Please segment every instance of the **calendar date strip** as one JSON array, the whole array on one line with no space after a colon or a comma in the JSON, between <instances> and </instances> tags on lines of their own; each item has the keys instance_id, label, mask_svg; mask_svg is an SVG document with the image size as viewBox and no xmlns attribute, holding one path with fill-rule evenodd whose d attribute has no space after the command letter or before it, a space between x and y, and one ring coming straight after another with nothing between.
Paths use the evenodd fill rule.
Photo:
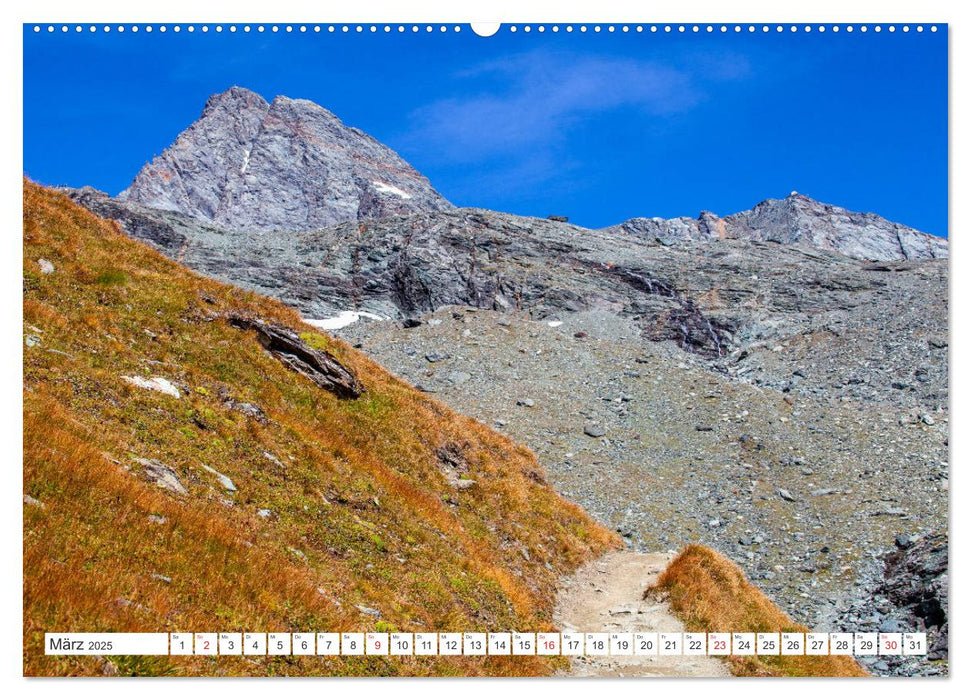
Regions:
<instances>
[{"instance_id":1,"label":"calendar date strip","mask_svg":"<svg viewBox=\"0 0 971 700\"><path fill-rule=\"evenodd\" d=\"M801 633L585 632L318 632L268 633L264 632L128 633L45 633L45 655L271 656L680 656L684 655L717 656L834 655L859 656L918 656L927 654L926 633L831 633L815 632Z\"/></svg>"}]
</instances>

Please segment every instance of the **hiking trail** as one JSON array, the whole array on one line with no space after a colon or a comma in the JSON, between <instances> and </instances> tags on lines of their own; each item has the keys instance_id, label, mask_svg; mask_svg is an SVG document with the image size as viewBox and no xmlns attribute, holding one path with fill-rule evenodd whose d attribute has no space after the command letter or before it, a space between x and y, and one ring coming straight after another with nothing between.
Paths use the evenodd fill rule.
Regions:
<instances>
[{"instance_id":1,"label":"hiking trail","mask_svg":"<svg viewBox=\"0 0 971 700\"><path fill-rule=\"evenodd\" d=\"M684 624L672 613L667 602L658 602L650 596L646 601L642 597L645 589L656 582L660 574L675 555L671 553L644 553L625 550L610 553L579 568L573 575L562 579L558 590L554 621L562 631L599 632L685 632ZM632 656L585 656L573 658L570 670L562 675L585 677L725 677L731 675L723 660L708 656Z\"/></svg>"}]
</instances>

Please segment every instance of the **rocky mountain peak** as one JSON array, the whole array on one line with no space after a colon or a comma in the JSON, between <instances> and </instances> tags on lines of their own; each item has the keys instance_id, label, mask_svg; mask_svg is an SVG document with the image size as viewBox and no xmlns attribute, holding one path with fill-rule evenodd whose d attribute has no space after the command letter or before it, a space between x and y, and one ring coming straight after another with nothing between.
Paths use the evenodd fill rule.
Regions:
<instances>
[{"instance_id":1,"label":"rocky mountain peak","mask_svg":"<svg viewBox=\"0 0 971 700\"><path fill-rule=\"evenodd\" d=\"M203 110L202 118L208 117L220 110L251 111L255 110L264 115L269 105L261 95L242 87L234 86L221 93L217 93L209 97Z\"/></svg>"},{"instance_id":2,"label":"rocky mountain peak","mask_svg":"<svg viewBox=\"0 0 971 700\"><path fill-rule=\"evenodd\" d=\"M199 119L180 134L174 143L140 171L129 188L118 196L138 204L181 213L229 228L257 231L285 231L308 230L344 222L412 213L452 209L452 205L431 187L429 181L393 151L360 130L347 126L335 115L312 101L279 96L270 102L246 88L234 87L210 97Z\"/></svg>"}]
</instances>

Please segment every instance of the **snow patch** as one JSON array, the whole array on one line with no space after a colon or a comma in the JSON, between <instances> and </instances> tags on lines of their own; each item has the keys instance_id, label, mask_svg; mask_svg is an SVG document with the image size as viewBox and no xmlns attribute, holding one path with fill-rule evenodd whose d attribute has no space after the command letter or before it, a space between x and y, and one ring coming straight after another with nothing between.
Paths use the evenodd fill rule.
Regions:
<instances>
[{"instance_id":1,"label":"snow patch","mask_svg":"<svg viewBox=\"0 0 971 700\"><path fill-rule=\"evenodd\" d=\"M561 326L564 323L561 321L549 321L547 324L549 327L554 328Z\"/></svg>"},{"instance_id":2,"label":"snow patch","mask_svg":"<svg viewBox=\"0 0 971 700\"><path fill-rule=\"evenodd\" d=\"M363 318L379 321L386 320L377 314L361 311L343 311L337 316L324 319L303 319L305 323L314 327L324 330L336 330L350 325L358 321Z\"/></svg>"},{"instance_id":3,"label":"snow patch","mask_svg":"<svg viewBox=\"0 0 971 700\"><path fill-rule=\"evenodd\" d=\"M242 174L246 174L250 160L251 149L246 149L244 152L243 163L240 172Z\"/></svg>"},{"instance_id":4,"label":"snow patch","mask_svg":"<svg viewBox=\"0 0 971 700\"><path fill-rule=\"evenodd\" d=\"M374 185L378 193L383 194L395 195L403 199L408 200L412 198L412 195L394 186L378 181L372 181L372 185Z\"/></svg>"}]
</instances>

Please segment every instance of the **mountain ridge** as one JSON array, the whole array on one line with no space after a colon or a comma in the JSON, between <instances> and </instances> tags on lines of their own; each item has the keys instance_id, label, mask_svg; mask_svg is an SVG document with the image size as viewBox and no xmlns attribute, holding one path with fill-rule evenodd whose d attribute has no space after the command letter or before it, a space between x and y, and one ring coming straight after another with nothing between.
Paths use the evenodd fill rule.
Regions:
<instances>
[{"instance_id":1,"label":"mountain ridge","mask_svg":"<svg viewBox=\"0 0 971 700\"><path fill-rule=\"evenodd\" d=\"M345 125L334 113L311 101L278 95L270 102L251 90L236 86L208 98L200 118L187 127L166 150L141 169L130 186L115 198L162 210L175 211L226 228L253 231L307 231L352 221L364 221L408 214L448 211L454 208L424 177L396 153L360 129ZM695 218L637 217L603 228L667 245L723 239L737 239L806 245L859 259L880 261L948 257L948 241L871 213L859 213L794 192L784 199L765 199L750 209L722 217L704 210Z\"/></svg>"},{"instance_id":2,"label":"mountain ridge","mask_svg":"<svg viewBox=\"0 0 971 700\"><path fill-rule=\"evenodd\" d=\"M722 217L707 210L701 212L697 218L679 217L668 219L657 217L636 217L606 228L653 239L666 246L684 242L733 239L765 241L791 245L806 245L823 250L835 251L856 259L883 261L948 257L949 244L947 240L886 219L873 212L855 212L839 206L818 201L806 195L793 191L788 197L781 199L767 198L749 209Z\"/></svg>"}]
</instances>

